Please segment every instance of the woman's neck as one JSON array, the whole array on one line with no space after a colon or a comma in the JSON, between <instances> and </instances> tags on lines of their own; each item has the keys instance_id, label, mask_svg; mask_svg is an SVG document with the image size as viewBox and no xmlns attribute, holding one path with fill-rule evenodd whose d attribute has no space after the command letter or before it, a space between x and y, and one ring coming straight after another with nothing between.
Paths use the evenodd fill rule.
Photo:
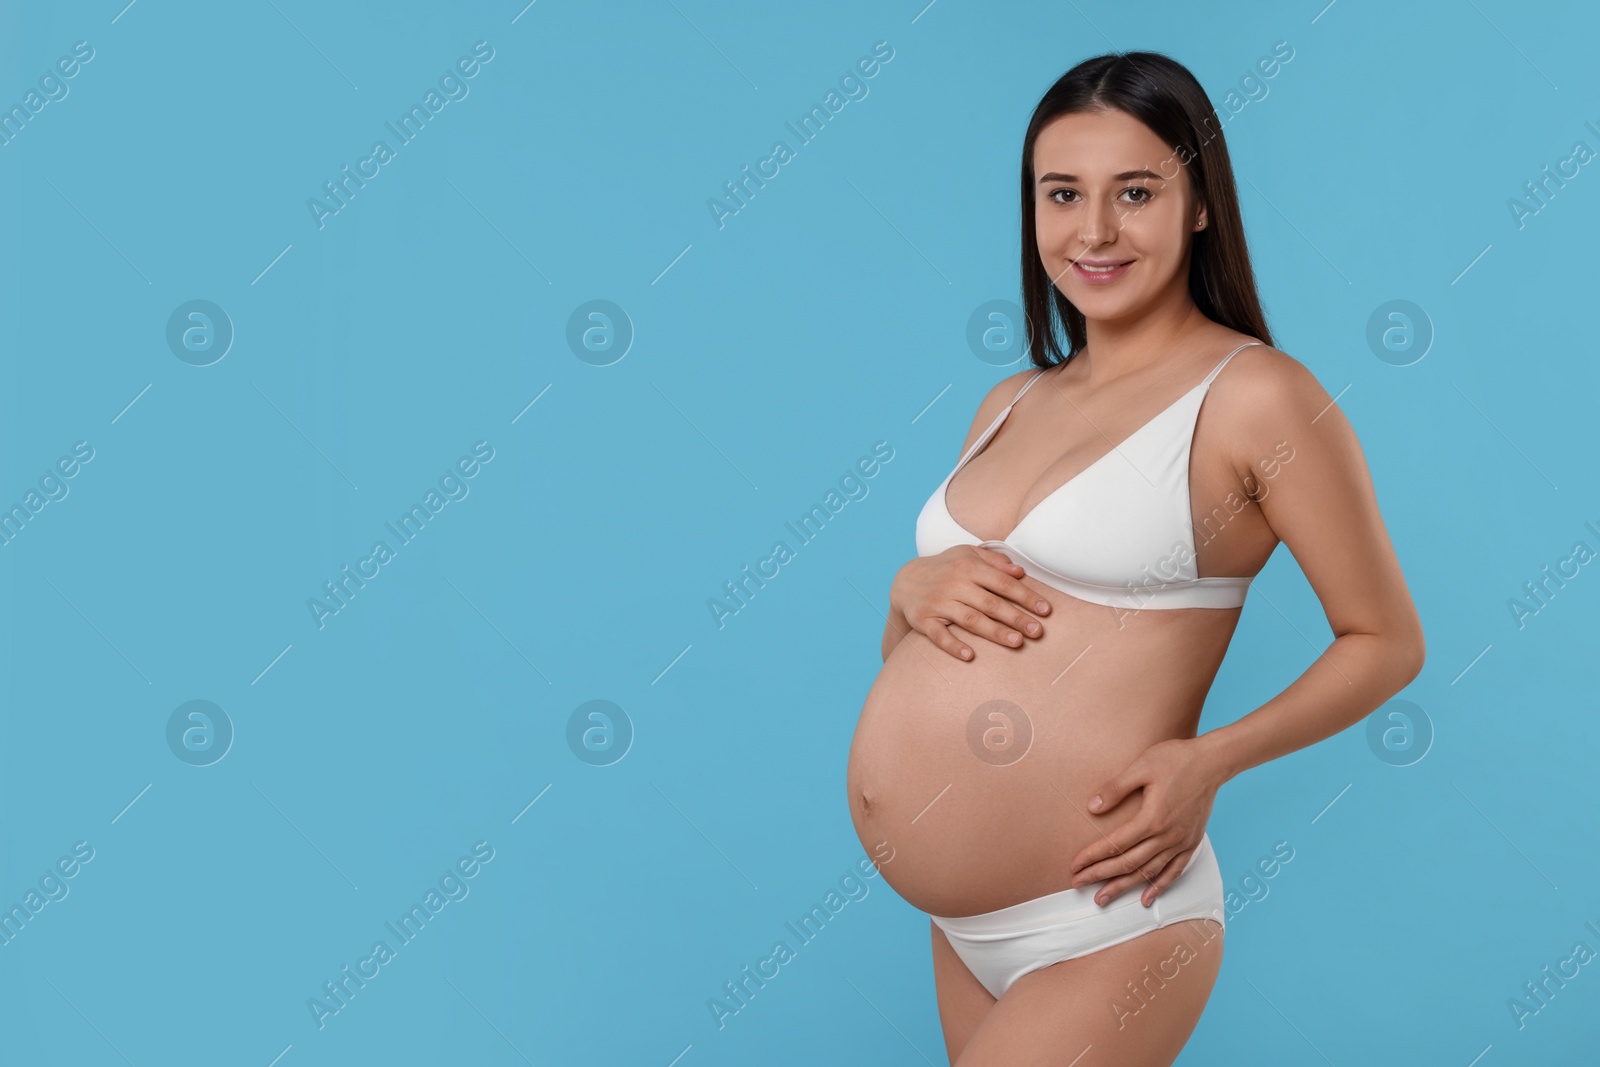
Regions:
<instances>
[{"instance_id":1,"label":"woman's neck","mask_svg":"<svg viewBox=\"0 0 1600 1067\"><path fill-rule=\"evenodd\" d=\"M1141 309L1139 313L1124 320L1085 320L1087 345L1072 361L1084 360L1086 380L1095 388L1140 373L1159 363L1169 359L1172 352L1197 330L1211 323L1184 290L1178 299L1165 302L1161 307Z\"/></svg>"}]
</instances>

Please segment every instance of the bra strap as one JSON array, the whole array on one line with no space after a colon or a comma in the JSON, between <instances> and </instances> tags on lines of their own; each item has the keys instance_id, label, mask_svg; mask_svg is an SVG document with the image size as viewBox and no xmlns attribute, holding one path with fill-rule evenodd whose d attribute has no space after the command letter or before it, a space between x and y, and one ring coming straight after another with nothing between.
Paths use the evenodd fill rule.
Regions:
<instances>
[{"instance_id":1,"label":"bra strap","mask_svg":"<svg viewBox=\"0 0 1600 1067\"><path fill-rule=\"evenodd\" d=\"M1046 371L1042 369L1036 372L1024 385L1019 391L1008 406L1014 406L1021 398Z\"/></svg>"},{"instance_id":2,"label":"bra strap","mask_svg":"<svg viewBox=\"0 0 1600 1067\"><path fill-rule=\"evenodd\" d=\"M949 476L951 478L981 449L1007 417L1011 409L1021 397L1045 371L1040 369L1026 382L1013 399L996 417L973 444L966 450Z\"/></svg>"},{"instance_id":3,"label":"bra strap","mask_svg":"<svg viewBox=\"0 0 1600 1067\"><path fill-rule=\"evenodd\" d=\"M1237 347L1220 361L1207 376L1203 381L1201 385L1209 385L1233 356L1246 347L1263 345L1258 341L1249 341Z\"/></svg>"}]
</instances>

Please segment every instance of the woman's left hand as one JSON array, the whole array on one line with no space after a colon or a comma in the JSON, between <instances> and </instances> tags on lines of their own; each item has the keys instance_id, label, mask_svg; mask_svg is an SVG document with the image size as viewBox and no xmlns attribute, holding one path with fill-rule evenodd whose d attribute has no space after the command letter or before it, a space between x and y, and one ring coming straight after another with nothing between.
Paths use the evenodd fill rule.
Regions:
<instances>
[{"instance_id":1,"label":"woman's left hand","mask_svg":"<svg viewBox=\"0 0 1600 1067\"><path fill-rule=\"evenodd\" d=\"M1134 818L1079 852L1072 862L1074 888L1108 880L1096 893L1096 902L1103 906L1133 885L1145 885L1142 902L1147 908L1168 884L1181 874L1203 837L1215 795L1223 780L1213 769L1196 739L1168 739L1152 745L1090 797L1088 808L1091 817L1111 811L1136 789L1143 789L1142 805Z\"/></svg>"}]
</instances>

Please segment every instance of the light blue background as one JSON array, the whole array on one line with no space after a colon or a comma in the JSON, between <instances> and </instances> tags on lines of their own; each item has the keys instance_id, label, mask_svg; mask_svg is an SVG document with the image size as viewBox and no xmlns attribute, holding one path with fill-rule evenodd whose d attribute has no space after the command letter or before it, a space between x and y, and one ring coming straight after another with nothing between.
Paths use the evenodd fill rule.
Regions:
<instances>
[{"instance_id":1,"label":"light blue background","mask_svg":"<svg viewBox=\"0 0 1600 1067\"><path fill-rule=\"evenodd\" d=\"M0 785L0 905L16 903L77 840L96 855L0 954L0 1060L33 1064L943 1064L924 919L877 879L721 1030L706 1005L863 856L844 803L844 765L857 712L876 671L889 578L913 550L915 512L953 463L979 397L1003 373L967 347L967 317L985 301L1018 299L1016 174L1025 121L1043 90L1074 62L1112 48L1163 50L1193 68L1216 103L1281 39L1295 56L1226 127L1261 290L1278 345L1313 370L1355 425L1429 640L1427 669L1405 692L1437 734L1421 762L1398 768L1377 757L1362 726L1241 775L1220 792L1209 829L1230 886L1282 840L1296 855L1231 922L1221 979L1181 1064L1537 1064L1592 1057L1600 965L1590 964L1519 1030L1506 1003L1600 924L1595 641L1600 575L1588 566L1519 630L1506 603L1598 526L1594 290L1600 171L1591 163L1520 229L1506 203L1600 124L1595 14L1582 6L1471 2L1092 6L935 4L493 3L342 5L101 0L0 7L0 103L17 102L79 39L96 54L0 153L1 504L8 509L79 439L96 455L0 554L5 692ZM1331 638L1317 601L1287 550L1261 574L1206 709L1206 730L1244 715L1291 683ZM496 451L469 487L320 631L305 604L481 439ZM869 487L721 630L705 605L880 439L895 450ZM479 840L496 850L469 888L319 1031L306 1005ZM305 205L481 39L495 58L321 230ZM882 39L894 58L720 230L706 205ZM193 298L220 304L237 333L225 359L195 368L167 348L167 318ZM237 734L221 762L194 768L166 746L168 716L194 698L225 708ZM637 332L626 358L603 368L578 359L566 340L573 310L594 298L616 302ZM567 747L568 716L592 698L623 707L636 735L619 763L591 767ZM1368 317L1395 298L1421 305L1435 334L1425 359L1395 367L1367 346Z\"/></svg>"}]
</instances>

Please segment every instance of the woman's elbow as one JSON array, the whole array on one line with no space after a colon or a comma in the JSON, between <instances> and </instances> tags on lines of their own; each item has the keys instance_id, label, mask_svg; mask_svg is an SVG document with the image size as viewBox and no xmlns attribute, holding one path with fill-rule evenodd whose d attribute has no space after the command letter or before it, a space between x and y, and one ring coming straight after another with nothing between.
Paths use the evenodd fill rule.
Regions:
<instances>
[{"instance_id":1,"label":"woman's elbow","mask_svg":"<svg viewBox=\"0 0 1600 1067\"><path fill-rule=\"evenodd\" d=\"M1396 641L1397 655L1401 665L1399 669L1403 676L1402 686L1408 684L1421 674L1426 658L1426 645L1422 627L1418 624L1409 629L1401 638Z\"/></svg>"}]
</instances>

